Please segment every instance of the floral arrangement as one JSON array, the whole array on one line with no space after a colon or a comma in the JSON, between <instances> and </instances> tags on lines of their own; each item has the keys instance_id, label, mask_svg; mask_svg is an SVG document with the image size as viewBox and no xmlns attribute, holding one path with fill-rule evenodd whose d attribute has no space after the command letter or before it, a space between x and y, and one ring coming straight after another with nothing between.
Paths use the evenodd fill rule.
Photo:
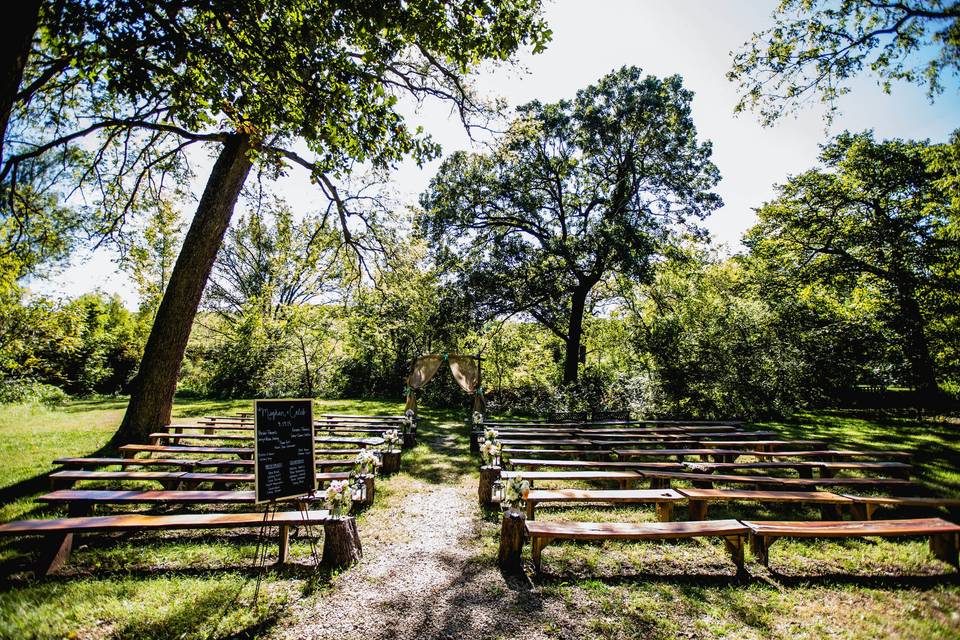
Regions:
<instances>
[{"instance_id":1,"label":"floral arrangement","mask_svg":"<svg viewBox=\"0 0 960 640\"><path fill-rule=\"evenodd\" d=\"M489 427L484 430L483 437L485 441L493 440L497 440L498 436L498 431Z\"/></svg>"},{"instance_id":2,"label":"floral arrangement","mask_svg":"<svg viewBox=\"0 0 960 640\"><path fill-rule=\"evenodd\" d=\"M394 429L383 432L382 436L384 443L384 448L388 450L398 448L400 441L400 436L398 431Z\"/></svg>"},{"instance_id":3,"label":"floral arrangement","mask_svg":"<svg viewBox=\"0 0 960 640\"><path fill-rule=\"evenodd\" d=\"M483 424L484 420L484 416L482 412L476 411L472 413L472 420L474 425L479 425Z\"/></svg>"},{"instance_id":4,"label":"floral arrangement","mask_svg":"<svg viewBox=\"0 0 960 640\"><path fill-rule=\"evenodd\" d=\"M334 517L339 517L349 512L353 501L351 484L346 480L335 480L330 483L325 492L325 499L326 507Z\"/></svg>"},{"instance_id":5,"label":"floral arrangement","mask_svg":"<svg viewBox=\"0 0 960 640\"><path fill-rule=\"evenodd\" d=\"M375 469L381 465L381 460L374 452L368 449L361 449L354 461L353 475L356 476L375 474Z\"/></svg>"},{"instance_id":6,"label":"floral arrangement","mask_svg":"<svg viewBox=\"0 0 960 640\"><path fill-rule=\"evenodd\" d=\"M480 453L485 465L495 464L498 460L500 456L502 445L496 439L487 439L480 445Z\"/></svg>"},{"instance_id":7,"label":"floral arrangement","mask_svg":"<svg viewBox=\"0 0 960 640\"><path fill-rule=\"evenodd\" d=\"M527 498L530 489L530 485L529 481L525 480L520 476L514 476L509 479L505 486L501 504L506 510L515 507L521 507Z\"/></svg>"},{"instance_id":8,"label":"floral arrangement","mask_svg":"<svg viewBox=\"0 0 960 640\"><path fill-rule=\"evenodd\" d=\"M404 416L404 426L406 432L412 430L415 424L416 415L413 409L406 409Z\"/></svg>"}]
</instances>

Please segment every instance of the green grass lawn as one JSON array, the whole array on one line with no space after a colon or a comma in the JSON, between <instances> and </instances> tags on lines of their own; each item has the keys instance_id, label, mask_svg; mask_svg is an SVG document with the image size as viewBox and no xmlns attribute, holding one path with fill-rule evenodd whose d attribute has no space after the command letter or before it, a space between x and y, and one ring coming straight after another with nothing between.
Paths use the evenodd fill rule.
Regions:
<instances>
[{"instance_id":1,"label":"green grass lawn","mask_svg":"<svg viewBox=\"0 0 960 640\"><path fill-rule=\"evenodd\" d=\"M526 584L504 583L504 589L527 595L517 599L537 607L560 602L565 617L537 624L544 636L559 638L847 638L960 638L960 581L950 568L932 558L923 539L900 540L780 541L771 548L771 571L748 558L749 579L738 581L721 544L708 540L656 543L562 544L546 548L543 575ZM258 572L251 567L258 540L251 532L205 532L201 531L82 537L62 575L38 580L28 572L28 540L0 540L0 638L254 638L282 629L288 606L299 598L327 597L331 576L309 570L310 545L299 539L292 544L293 567L265 571L256 606L252 602ZM53 457L100 453L122 417L124 400L77 401L55 410L21 406L0 407L2 520L57 515L32 500L45 490ZM914 449L917 478L941 495L960 495L960 444L951 425L894 419L869 421L839 414L813 413L761 425L792 437L826 438L839 446ZM377 483L377 503L358 517L363 539L389 543L396 534L387 514L422 484L475 483L477 462L468 452L462 412L425 410L420 445L403 454L403 472ZM641 521L653 519L652 507L635 508L538 508L538 519ZM711 517L818 519L819 512L790 506L711 505ZM494 566L499 534L498 519L478 513L479 529L473 542L477 564ZM175 416L181 420L248 409L249 401L215 402L189 400L176 403ZM318 410L348 413L401 413L401 404L368 401L320 402ZM503 615L527 615L505 604ZM275 541L269 540L269 555L276 554Z\"/></svg>"}]
</instances>

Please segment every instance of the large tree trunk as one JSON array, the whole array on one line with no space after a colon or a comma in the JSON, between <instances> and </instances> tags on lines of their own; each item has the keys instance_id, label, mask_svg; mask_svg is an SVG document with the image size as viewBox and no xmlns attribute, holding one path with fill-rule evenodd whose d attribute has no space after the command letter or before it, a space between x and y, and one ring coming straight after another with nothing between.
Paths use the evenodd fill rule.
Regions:
<instances>
[{"instance_id":1,"label":"large tree trunk","mask_svg":"<svg viewBox=\"0 0 960 640\"><path fill-rule=\"evenodd\" d=\"M179 370L200 300L234 210L237 199L251 167L249 136L235 133L225 143L211 173L160 304L148 339L138 373L131 384L131 398L122 423L114 439L118 442L144 442L150 433L169 423Z\"/></svg>"},{"instance_id":2,"label":"large tree trunk","mask_svg":"<svg viewBox=\"0 0 960 640\"><path fill-rule=\"evenodd\" d=\"M903 339L905 355L910 365L913 382L926 400L935 400L939 394L934 362L930 352L929 345L925 332L925 324L915 292L911 287L902 287L898 293L901 314L899 330Z\"/></svg>"},{"instance_id":3,"label":"large tree trunk","mask_svg":"<svg viewBox=\"0 0 960 640\"><path fill-rule=\"evenodd\" d=\"M583 319L587 295L589 294L591 286L586 284L581 284L572 294L571 307L568 326L568 332L563 373L563 383L568 384L576 382L578 377L579 358L583 329Z\"/></svg>"},{"instance_id":4,"label":"large tree trunk","mask_svg":"<svg viewBox=\"0 0 960 640\"><path fill-rule=\"evenodd\" d=\"M3 40L2 49L3 69L0 90L0 159L3 153L3 144L10 115L22 80L23 74L31 49L32 40L37 28L41 4L40 0L21 0L4 15L7 21L7 35Z\"/></svg>"}]
</instances>

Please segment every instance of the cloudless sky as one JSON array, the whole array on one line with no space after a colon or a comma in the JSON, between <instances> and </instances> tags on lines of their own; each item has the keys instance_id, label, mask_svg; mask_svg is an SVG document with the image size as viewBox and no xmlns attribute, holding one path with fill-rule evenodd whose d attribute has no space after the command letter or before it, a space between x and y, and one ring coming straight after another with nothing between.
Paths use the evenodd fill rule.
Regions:
<instances>
[{"instance_id":1,"label":"cloudless sky","mask_svg":"<svg viewBox=\"0 0 960 640\"><path fill-rule=\"evenodd\" d=\"M884 94L871 76L858 79L840 104L843 112L828 132L816 107L764 129L752 113L733 116L737 88L724 77L730 66L730 52L738 49L753 33L771 25L772 0L558 0L547 5L546 16L554 37L546 52L536 56L525 53L518 58L525 69L498 69L481 74L475 82L483 94L503 96L512 107L534 99L548 102L569 97L617 67L635 65L656 76L680 74L686 87L694 92L693 118L701 139L713 141L713 159L724 178L717 189L726 204L704 222L716 242L729 250L738 250L741 234L756 220L753 210L773 195L773 185L815 165L819 145L837 131L873 129L878 138L930 139L941 143L960 125L960 100L956 83L947 78L947 92L930 105L923 88L897 83L891 95ZM31 283L37 293L72 296L98 288L121 295L130 307L136 307L136 295L128 278L117 272L113 253L102 250L94 254L80 250L71 266L48 280ZM470 147L470 140L448 106L425 105L412 115L443 145L444 153ZM439 160L419 169L413 162L401 164L391 179L401 202L413 205L436 171ZM322 200L297 168L291 170L292 177L282 183L282 195L299 211L317 210ZM198 162L196 193L200 193L210 162ZM184 211L187 221L194 212Z\"/></svg>"}]
</instances>

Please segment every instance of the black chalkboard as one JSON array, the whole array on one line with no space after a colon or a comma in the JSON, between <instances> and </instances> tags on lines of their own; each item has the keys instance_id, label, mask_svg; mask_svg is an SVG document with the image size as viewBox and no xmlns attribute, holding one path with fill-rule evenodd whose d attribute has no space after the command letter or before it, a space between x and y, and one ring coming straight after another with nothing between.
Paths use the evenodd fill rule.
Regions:
<instances>
[{"instance_id":1,"label":"black chalkboard","mask_svg":"<svg viewBox=\"0 0 960 640\"><path fill-rule=\"evenodd\" d=\"M314 429L312 415L312 402L308 400L257 400L254 405L255 425L255 475L256 501L259 503L307 495L316 489L314 450Z\"/></svg>"}]
</instances>

